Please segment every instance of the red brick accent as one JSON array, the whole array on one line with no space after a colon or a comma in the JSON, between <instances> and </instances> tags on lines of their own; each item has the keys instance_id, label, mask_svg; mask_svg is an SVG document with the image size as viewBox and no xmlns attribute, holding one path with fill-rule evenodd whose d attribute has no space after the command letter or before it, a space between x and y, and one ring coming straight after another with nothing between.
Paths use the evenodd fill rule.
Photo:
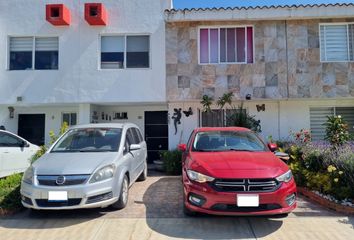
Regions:
<instances>
[{"instance_id":1,"label":"red brick accent","mask_svg":"<svg viewBox=\"0 0 354 240\"><path fill-rule=\"evenodd\" d=\"M96 25L103 26L107 25L108 19L107 11L102 3L85 3L85 20L91 25ZM95 15L91 15L94 11Z\"/></svg>"},{"instance_id":2,"label":"red brick accent","mask_svg":"<svg viewBox=\"0 0 354 240\"><path fill-rule=\"evenodd\" d=\"M340 213L347 214L354 214L354 208L349 206L344 206L340 204L327 200L311 191L305 188L301 187L297 187L297 192L307 197L313 201L325 207L333 210Z\"/></svg>"},{"instance_id":3,"label":"red brick accent","mask_svg":"<svg viewBox=\"0 0 354 240\"><path fill-rule=\"evenodd\" d=\"M63 4L47 4L46 7L46 20L55 26L66 26L70 25L71 19L70 10Z\"/></svg>"}]
</instances>

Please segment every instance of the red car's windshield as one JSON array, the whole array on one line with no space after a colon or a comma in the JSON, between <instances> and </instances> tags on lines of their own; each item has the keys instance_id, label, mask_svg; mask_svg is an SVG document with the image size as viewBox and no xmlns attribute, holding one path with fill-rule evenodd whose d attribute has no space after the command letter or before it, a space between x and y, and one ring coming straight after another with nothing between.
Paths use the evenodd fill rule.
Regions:
<instances>
[{"instance_id":1,"label":"red car's windshield","mask_svg":"<svg viewBox=\"0 0 354 240\"><path fill-rule=\"evenodd\" d=\"M192 148L193 151L200 151L204 152L213 151L250 151L252 152L267 151L267 149L263 142L252 132L246 131L207 131L205 132L198 132L195 137Z\"/></svg>"}]
</instances>

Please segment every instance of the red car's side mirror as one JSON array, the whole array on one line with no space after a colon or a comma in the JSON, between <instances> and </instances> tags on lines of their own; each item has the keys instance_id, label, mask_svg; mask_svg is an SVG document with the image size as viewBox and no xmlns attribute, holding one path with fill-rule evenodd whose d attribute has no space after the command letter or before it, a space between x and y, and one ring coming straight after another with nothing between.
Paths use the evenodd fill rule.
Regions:
<instances>
[{"instance_id":1,"label":"red car's side mirror","mask_svg":"<svg viewBox=\"0 0 354 240\"><path fill-rule=\"evenodd\" d=\"M186 144L178 144L177 150L178 149L180 151L185 152L187 148Z\"/></svg>"},{"instance_id":2,"label":"red car's side mirror","mask_svg":"<svg viewBox=\"0 0 354 240\"><path fill-rule=\"evenodd\" d=\"M268 145L269 149L273 152L275 152L278 148L277 144L273 143L268 143Z\"/></svg>"}]
</instances>

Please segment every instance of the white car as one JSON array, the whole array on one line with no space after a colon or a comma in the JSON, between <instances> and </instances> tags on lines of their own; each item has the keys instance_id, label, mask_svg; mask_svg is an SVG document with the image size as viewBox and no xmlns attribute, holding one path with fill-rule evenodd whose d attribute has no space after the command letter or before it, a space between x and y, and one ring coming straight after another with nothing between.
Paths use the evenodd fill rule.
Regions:
<instances>
[{"instance_id":1,"label":"white car","mask_svg":"<svg viewBox=\"0 0 354 240\"><path fill-rule=\"evenodd\" d=\"M8 176L12 174L17 173L23 172L30 166L31 158L40 148L36 145L32 144L24 139L8 131L0 130L0 178Z\"/></svg>"},{"instance_id":2,"label":"white car","mask_svg":"<svg viewBox=\"0 0 354 240\"><path fill-rule=\"evenodd\" d=\"M147 149L146 144L137 125L130 123L119 124L114 123L78 125L71 128L50 147L47 152L25 171L22 181L21 188L22 205L28 208L52 210L105 207L110 206L117 209L121 209L125 207L128 201L129 188L136 180L141 181L145 180L147 176Z\"/></svg>"}]
</instances>

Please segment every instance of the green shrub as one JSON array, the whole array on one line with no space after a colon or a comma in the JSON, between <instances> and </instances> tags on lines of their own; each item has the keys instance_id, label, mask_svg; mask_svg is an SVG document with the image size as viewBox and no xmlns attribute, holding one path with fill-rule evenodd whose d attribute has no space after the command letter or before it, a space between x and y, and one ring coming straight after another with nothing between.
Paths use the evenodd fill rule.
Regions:
<instances>
[{"instance_id":1,"label":"green shrub","mask_svg":"<svg viewBox=\"0 0 354 240\"><path fill-rule=\"evenodd\" d=\"M182 152L178 150L173 150L171 151L162 151L160 152L163 162L165 171L169 174L176 175L180 175L182 172Z\"/></svg>"},{"instance_id":2,"label":"green shrub","mask_svg":"<svg viewBox=\"0 0 354 240\"><path fill-rule=\"evenodd\" d=\"M2 179L0 179L0 207L1 209L14 210L21 209L22 207L21 201L20 188L22 176L22 174L14 174Z\"/></svg>"},{"instance_id":3,"label":"green shrub","mask_svg":"<svg viewBox=\"0 0 354 240\"><path fill-rule=\"evenodd\" d=\"M289 166L293 173L296 182L298 186L307 187L312 190L316 190L322 193L331 195L339 200L346 199L354 199L354 172L354 143L348 143L334 147L328 143L324 142L318 142L316 143L309 143L305 144L288 146L284 151L290 154L291 158L289 162Z\"/></svg>"},{"instance_id":4,"label":"green shrub","mask_svg":"<svg viewBox=\"0 0 354 240\"><path fill-rule=\"evenodd\" d=\"M335 146L342 145L348 141L350 140L350 135L348 129L348 125L340 115L336 116L327 116L328 120L327 121L324 125L326 126L326 133L325 140L327 140L332 144Z\"/></svg>"},{"instance_id":5,"label":"green shrub","mask_svg":"<svg viewBox=\"0 0 354 240\"><path fill-rule=\"evenodd\" d=\"M244 107L243 109L243 103L241 103L241 105L237 107L238 108L233 107L231 115L227 117L227 126L231 126L242 127L250 129L258 133L262 132L260 122L260 120L256 120L254 116L250 115Z\"/></svg>"},{"instance_id":6,"label":"green shrub","mask_svg":"<svg viewBox=\"0 0 354 240\"><path fill-rule=\"evenodd\" d=\"M48 149L60 136L66 132L69 126L68 125L65 121L61 126L61 127L57 136L54 132L55 131L50 131L49 134L50 139L49 146L42 145L38 151L33 155L31 159L31 163L33 163L43 155L45 154Z\"/></svg>"}]
</instances>

